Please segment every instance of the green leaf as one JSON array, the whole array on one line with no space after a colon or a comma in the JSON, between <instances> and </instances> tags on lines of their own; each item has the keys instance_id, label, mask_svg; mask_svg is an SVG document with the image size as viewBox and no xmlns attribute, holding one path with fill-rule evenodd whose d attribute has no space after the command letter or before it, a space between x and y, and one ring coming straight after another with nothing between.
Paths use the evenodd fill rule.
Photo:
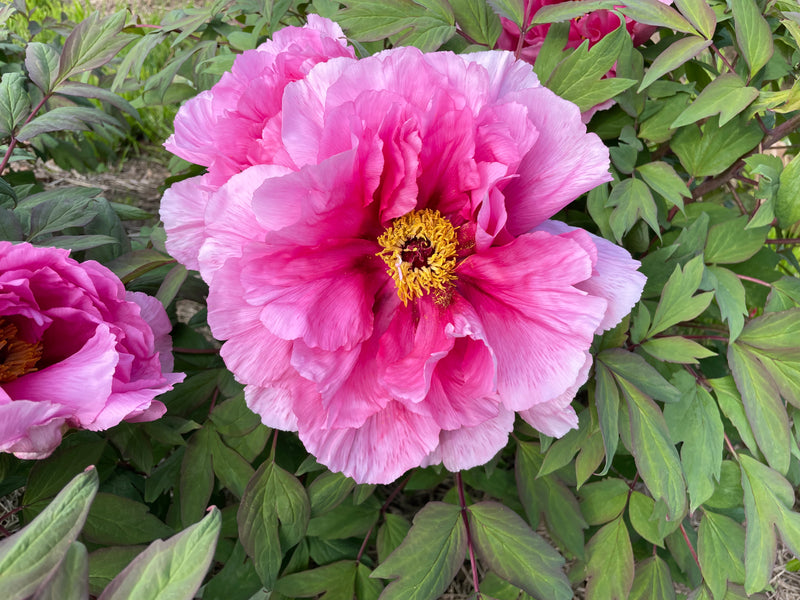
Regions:
<instances>
[{"instance_id":1,"label":"green leaf","mask_svg":"<svg viewBox=\"0 0 800 600\"><path fill-rule=\"evenodd\" d=\"M704 123L700 130L695 126L683 128L672 139L671 147L689 174L695 177L718 175L732 165L737 159L757 146L762 141L763 133L755 121L744 121L741 116L733 119L720 128L717 117L713 117Z\"/></svg>"},{"instance_id":2,"label":"green leaf","mask_svg":"<svg viewBox=\"0 0 800 600\"><path fill-rule=\"evenodd\" d=\"M150 512L147 505L116 495L105 493L98 493L87 518L83 533L87 541L104 545L140 544L171 535L175 532Z\"/></svg>"},{"instance_id":3,"label":"green leaf","mask_svg":"<svg viewBox=\"0 0 800 600\"><path fill-rule=\"evenodd\" d=\"M706 358L717 355L716 353L693 341L683 337L677 336L670 336L666 337L653 338L642 343L640 347L657 359L668 362L672 362L682 364L697 364L699 358Z\"/></svg>"},{"instance_id":4,"label":"green leaf","mask_svg":"<svg viewBox=\"0 0 800 600\"><path fill-rule=\"evenodd\" d=\"M398 43L415 46L424 51L434 51L455 34L455 18L452 10L445 0L345 0L346 7L338 15L336 20L352 37L359 41L376 41L395 35L399 36Z\"/></svg>"},{"instance_id":5,"label":"green leaf","mask_svg":"<svg viewBox=\"0 0 800 600\"><path fill-rule=\"evenodd\" d=\"M58 74L59 54L55 49L48 45L38 42L30 42L26 49L25 65L31 80L42 92L46 94L52 91L55 82Z\"/></svg>"},{"instance_id":6,"label":"green leaf","mask_svg":"<svg viewBox=\"0 0 800 600\"><path fill-rule=\"evenodd\" d=\"M800 514L793 512L794 492L790 483L776 471L747 456L742 454L740 460L742 471L742 486L744 490L744 503L747 526L745 536L745 590L748 595L762 590L767 587L776 556L777 546L775 527L780 531L782 539L795 555L800 554Z\"/></svg>"},{"instance_id":7,"label":"green leaf","mask_svg":"<svg viewBox=\"0 0 800 600\"><path fill-rule=\"evenodd\" d=\"M306 571L290 574L278 580L276 584L275 591L290 598L297 598L320 597L320 600L353 600L357 565L356 561L350 560L344 560Z\"/></svg>"},{"instance_id":8,"label":"green leaf","mask_svg":"<svg viewBox=\"0 0 800 600\"><path fill-rule=\"evenodd\" d=\"M520 28L524 27L524 0L487 0L488 5L500 16L508 19L517 24Z\"/></svg>"},{"instance_id":9,"label":"green leaf","mask_svg":"<svg viewBox=\"0 0 800 600\"><path fill-rule=\"evenodd\" d=\"M357 600L378 600L383 591L384 587L381 581L376 579L371 579L371 571L364 563L359 563L357 567L356 576L356 596Z\"/></svg>"},{"instance_id":10,"label":"green leaf","mask_svg":"<svg viewBox=\"0 0 800 600\"><path fill-rule=\"evenodd\" d=\"M618 381L627 381L651 397L664 402L678 402L681 398L680 391L667 381L649 364L639 355L620 349L603 350L597 357L597 360L610 369Z\"/></svg>"},{"instance_id":11,"label":"green leaf","mask_svg":"<svg viewBox=\"0 0 800 600\"><path fill-rule=\"evenodd\" d=\"M712 8L708 5L707 0L675 0L675 5L678 9L701 34L707 39L711 39L714 33L717 21L716 15Z\"/></svg>"},{"instance_id":12,"label":"green leaf","mask_svg":"<svg viewBox=\"0 0 800 600\"><path fill-rule=\"evenodd\" d=\"M138 36L122 33L127 11L121 10L101 19L98 12L94 12L76 26L66 39L61 54L59 64L59 71L57 81L61 82L76 74L97 68L107 63L126 45Z\"/></svg>"},{"instance_id":13,"label":"green leaf","mask_svg":"<svg viewBox=\"0 0 800 600\"><path fill-rule=\"evenodd\" d=\"M209 427L204 427L193 434L187 443L181 464L180 477L180 511L182 524L187 525L199 521L204 514L214 486L214 475L211 454L211 431Z\"/></svg>"},{"instance_id":14,"label":"green leaf","mask_svg":"<svg viewBox=\"0 0 800 600\"><path fill-rule=\"evenodd\" d=\"M437 597L444 592L462 565L466 554L466 532L459 507L439 502L429 502L414 517L413 525L401 545L382 563L374 570L371 576L386 579L395 579L384 591L381 597L385 600L426 600Z\"/></svg>"},{"instance_id":15,"label":"green leaf","mask_svg":"<svg viewBox=\"0 0 800 600\"><path fill-rule=\"evenodd\" d=\"M712 396L687 373L680 372L685 377L681 388L685 391L681 402L665 406L664 416L674 442L682 441L681 458L690 498L690 511L693 512L712 495L720 475L722 458L724 429L717 405Z\"/></svg>"},{"instance_id":16,"label":"green leaf","mask_svg":"<svg viewBox=\"0 0 800 600\"><path fill-rule=\"evenodd\" d=\"M760 11L759 7L754 0L730 0L730 4L733 14L737 43L745 60L749 67L749 75L751 79L771 58L774 50L772 35L770 28Z\"/></svg>"},{"instance_id":17,"label":"green leaf","mask_svg":"<svg viewBox=\"0 0 800 600\"><path fill-rule=\"evenodd\" d=\"M617 60L625 44L631 40L624 26L620 25L617 29L605 36L590 49L588 40L583 43L556 66L548 80L547 87L560 96L575 103L583 111L623 91L635 83L633 80L620 80L616 83L609 85L610 80L601 80Z\"/></svg>"},{"instance_id":18,"label":"green leaf","mask_svg":"<svg viewBox=\"0 0 800 600\"><path fill-rule=\"evenodd\" d=\"M602 434L606 460L604 468L598 475L605 475L609 470L619 442L619 405L620 401L619 392L611 373L603 363L598 361L595 366L595 377L596 381L595 396L595 401L601 433Z\"/></svg>"},{"instance_id":19,"label":"green leaf","mask_svg":"<svg viewBox=\"0 0 800 600\"><path fill-rule=\"evenodd\" d=\"M712 387L717 398L718 404L725 415L735 426L742 440L752 453L757 454L759 451L758 446L747 417L739 391L732 376L728 376L721 378L711 379L707 380Z\"/></svg>"},{"instance_id":20,"label":"green leaf","mask_svg":"<svg viewBox=\"0 0 800 600\"><path fill-rule=\"evenodd\" d=\"M586 570L588 578L586 594L588 598L594 598L606 600L628 600L634 579L634 560L628 531L621 516L603 526L592 538L588 543L586 549L588 559Z\"/></svg>"},{"instance_id":21,"label":"green leaf","mask_svg":"<svg viewBox=\"0 0 800 600\"><path fill-rule=\"evenodd\" d=\"M710 276L716 299L722 318L728 323L729 331L729 341L733 342L740 334L744 326L744 316L748 314L747 310L744 286L739 278L730 270L712 265L707 267L707 272Z\"/></svg>"},{"instance_id":22,"label":"green leaf","mask_svg":"<svg viewBox=\"0 0 800 600\"><path fill-rule=\"evenodd\" d=\"M728 582L743 584L745 580L745 569L743 560L745 549L745 528L731 518L709 511L705 511L698 529L698 546L697 550L701 571L706 582L710 589L715 600L723 600L726 594Z\"/></svg>"},{"instance_id":23,"label":"green leaf","mask_svg":"<svg viewBox=\"0 0 800 600\"><path fill-rule=\"evenodd\" d=\"M686 488L680 461L663 415L654 401L624 379L619 383L627 402L630 421L632 451L639 474L656 501L662 500L666 504L669 521L673 521L682 518L686 510Z\"/></svg>"},{"instance_id":24,"label":"green leaf","mask_svg":"<svg viewBox=\"0 0 800 600\"><path fill-rule=\"evenodd\" d=\"M376 543L379 563L383 563L390 554L402 543L411 527L411 524L402 516L387 512L383 514L384 521L379 528L377 534Z\"/></svg>"},{"instance_id":25,"label":"green leaf","mask_svg":"<svg viewBox=\"0 0 800 600\"><path fill-rule=\"evenodd\" d=\"M27 141L43 133L57 131L81 131L90 129L92 125L106 125L119 130L120 124L116 118L96 108L80 107L58 107L41 114L23 126L16 136L19 141Z\"/></svg>"},{"instance_id":26,"label":"green leaf","mask_svg":"<svg viewBox=\"0 0 800 600\"><path fill-rule=\"evenodd\" d=\"M204 519L165 541L157 540L131 562L106 588L98 600L126 600L132 598L139 600L191 600L199 588L212 561L221 525L220 511L213 506Z\"/></svg>"},{"instance_id":27,"label":"green leaf","mask_svg":"<svg viewBox=\"0 0 800 600\"><path fill-rule=\"evenodd\" d=\"M567 486L553 476L541 477L546 489L546 494L544 504L544 514L548 529L552 538L562 547L580 559L584 559L584 529L589 528L581 513L579 505L575 497Z\"/></svg>"},{"instance_id":28,"label":"green leaf","mask_svg":"<svg viewBox=\"0 0 800 600\"><path fill-rule=\"evenodd\" d=\"M203 600L248 600L262 588L261 582L251 561L248 560L243 546L237 542L231 554L227 559L223 567L203 588Z\"/></svg>"},{"instance_id":29,"label":"green leaf","mask_svg":"<svg viewBox=\"0 0 800 600\"><path fill-rule=\"evenodd\" d=\"M347 477L340 473L335 473L327 471L317 477L308 488L308 494L311 505L311 513L312 517L326 513L340 504L352 491L357 483L351 478Z\"/></svg>"},{"instance_id":30,"label":"green leaf","mask_svg":"<svg viewBox=\"0 0 800 600\"><path fill-rule=\"evenodd\" d=\"M708 40L695 36L680 39L673 43L656 58L646 72L644 77L637 91L640 92L662 76L677 68L693 58L712 44L712 40Z\"/></svg>"},{"instance_id":31,"label":"green leaf","mask_svg":"<svg viewBox=\"0 0 800 600\"><path fill-rule=\"evenodd\" d=\"M690 23L673 8L656 0L626 0L624 7L622 9L625 15L640 23L660 27L667 27L685 33L695 35L698 33Z\"/></svg>"},{"instance_id":32,"label":"green leaf","mask_svg":"<svg viewBox=\"0 0 800 600\"><path fill-rule=\"evenodd\" d=\"M214 472L224 486L237 497L241 499L248 483L254 474L254 470L250 463L239 454L224 443L216 432L212 431L210 435L210 450Z\"/></svg>"},{"instance_id":33,"label":"green leaf","mask_svg":"<svg viewBox=\"0 0 800 600\"><path fill-rule=\"evenodd\" d=\"M98 477L95 468L90 468L77 476L56 496L52 503L24 528L0 542L0 597L9 600L22 600L31 596L48 575L61 561L68 552L84 524L89 508L98 488Z\"/></svg>"},{"instance_id":34,"label":"green leaf","mask_svg":"<svg viewBox=\"0 0 800 600\"><path fill-rule=\"evenodd\" d=\"M500 20L495 12L482 0L450 0L450 4L453 10L456 22L466 35L476 42L493 48L502 30Z\"/></svg>"},{"instance_id":35,"label":"green leaf","mask_svg":"<svg viewBox=\"0 0 800 600\"><path fill-rule=\"evenodd\" d=\"M673 272L664 288L658 305L654 313L648 337L655 335L681 322L693 319L705 311L715 295L711 292L704 292L693 296L701 284L704 267L702 256L697 256L684 265L682 270L678 264Z\"/></svg>"},{"instance_id":36,"label":"green leaf","mask_svg":"<svg viewBox=\"0 0 800 600\"><path fill-rule=\"evenodd\" d=\"M683 211L683 198L691 198L691 193L688 189L686 184L676 172L672 166L662 161L656 161L635 167L648 186L664 198L667 202Z\"/></svg>"},{"instance_id":37,"label":"green leaf","mask_svg":"<svg viewBox=\"0 0 800 600\"><path fill-rule=\"evenodd\" d=\"M718 124L723 125L736 115L740 113L758 97L759 93L758 89L746 86L736 73L726 73L713 80L672 124L672 128L680 127L717 114L721 115Z\"/></svg>"},{"instance_id":38,"label":"green leaf","mask_svg":"<svg viewBox=\"0 0 800 600\"><path fill-rule=\"evenodd\" d=\"M563 570L564 559L541 537L534 532L521 517L508 508L498 503L486 501L471 505L468 509L471 530L475 547L482 562L503 579L541 600L568 600L572 598L572 590Z\"/></svg>"},{"instance_id":39,"label":"green leaf","mask_svg":"<svg viewBox=\"0 0 800 600\"><path fill-rule=\"evenodd\" d=\"M258 469L248 485L242 498L237 515L237 519L240 539L248 554L254 561L258 573L267 589L272 590L280 568L283 553L301 540L307 530L310 514L310 504L305 490L300 482L293 476L268 460Z\"/></svg>"},{"instance_id":40,"label":"green leaf","mask_svg":"<svg viewBox=\"0 0 800 600\"><path fill-rule=\"evenodd\" d=\"M608 10L616 8L620 5L613 0L583 0L579 2L562 3L549 5L544 5L535 13L532 23L537 24L559 22L572 20L594 11L604 9Z\"/></svg>"},{"instance_id":41,"label":"green leaf","mask_svg":"<svg viewBox=\"0 0 800 600\"><path fill-rule=\"evenodd\" d=\"M740 217L716 224L709 229L705 252L705 260L709 263L726 264L743 262L756 254L763 246L771 227L770 225L756 228L747 228L748 216L742 215Z\"/></svg>"},{"instance_id":42,"label":"green leaf","mask_svg":"<svg viewBox=\"0 0 800 600\"><path fill-rule=\"evenodd\" d=\"M778 225L783 229L791 227L800 220L800 155L796 155L782 171L779 178L780 184L777 195L775 209L775 214L778 219Z\"/></svg>"},{"instance_id":43,"label":"green leaf","mask_svg":"<svg viewBox=\"0 0 800 600\"><path fill-rule=\"evenodd\" d=\"M126 113L135 119L139 121L139 115L136 109L126 100L122 97L106 89L84 83L76 82L65 82L60 85L57 91L58 94L63 95L98 99Z\"/></svg>"},{"instance_id":44,"label":"green leaf","mask_svg":"<svg viewBox=\"0 0 800 600\"><path fill-rule=\"evenodd\" d=\"M591 526L601 525L618 517L624 509L630 493L630 486L624 481L620 479L609 478L604 480L590 483L582 487L579 494L581 511L587 523Z\"/></svg>"},{"instance_id":45,"label":"green leaf","mask_svg":"<svg viewBox=\"0 0 800 600\"><path fill-rule=\"evenodd\" d=\"M27 117L30 106L30 101L24 85L25 77L18 73L9 72L2 75L0 82L0 139L11 136L17 127Z\"/></svg>"},{"instance_id":46,"label":"green leaf","mask_svg":"<svg viewBox=\"0 0 800 600\"><path fill-rule=\"evenodd\" d=\"M633 226L640 219L645 220L653 231L660 235L657 214L657 207L648 187L643 181L632 178L627 178L614 185L605 206L615 207L609 218L609 223L616 240L621 243L622 238Z\"/></svg>"},{"instance_id":47,"label":"green leaf","mask_svg":"<svg viewBox=\"0 0 800 600\"><path fill-rule=\"evenodd\" d=\"M652 544L664 547L664 538L667 532L663 530L663 515L655 515L655 503L653 499L637 491L631 492L628 504L628 512L631 524L636 532L646 540Z\"/></svg>"},{"instance_id":48,"label":"green leaf","mask_svg":"<svg viewBox=\"0 0 800 600\"><path fill-rule=\"evenodd\" d=\"M636 568L636 573L631 591L630 600L676 600L675 590L669 567L666 562L656 555L639 563Z\"/></svg>"},{"instance_id":49,"label":"green leaf","mask_svg":"<svg viewBox=\"0 0 800 600\"><path fill-rule=\"evenodd\" d=\"M69 548L65 556L57 568L37 591L34 600L84 600L89 597L88 574L88 554L85 546L75 540Z\"/></svg>"},{"instance_id":50,"label":"green leaf","mask_svg":"<svg viewBox=\"0 0 800 600\"><path fill-rule=\"evenodd\" d=\"M357 506L351 503L342 504L334 510L329 511L322 515L311 518L308 526L307 535L326 539L342 539L350 537L362 537L373 527L379 516L379 505L374 498Z\"/></svg>"}]
</instances>

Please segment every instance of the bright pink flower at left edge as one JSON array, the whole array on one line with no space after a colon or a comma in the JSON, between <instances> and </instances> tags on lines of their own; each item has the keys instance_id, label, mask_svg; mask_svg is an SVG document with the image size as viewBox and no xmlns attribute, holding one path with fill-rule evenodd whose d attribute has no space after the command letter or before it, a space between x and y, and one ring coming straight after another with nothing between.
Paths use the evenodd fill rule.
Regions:
<instances>
[{"instance_id":1,"label":"bright pink flower at left edge","mask_svg":"<svg viewBox=\"0 0 800 600\"><path fill-rule=\"evenodd\" d=\"M274 161L246 168L215 190L203 185L202 177L179 182L162 201L169 242L187 252L209 285L209 321L214 335L223 340L222 358L245 387L246 401L268 426L295 431L320 462L361 482L389 483L410 468L439 462L454 471L483 464L506 445L517 412L545 434L561 435L578 423L570 402L590 373L592 337L619 322L638 300L645 282L636 261L623 249L582 230L547 220L579 195L610 179L608 150L581 122L578 108L540 85L530 66L506 52L424 54L413 48L395 48L361 60L341 56L317 64L303 77L286 85L282 94L280 135ZM191 228L182 227L179 215L199 215ZM301 30L287 28L284 36L303 35Z\"/></svg>"},{"instance_id":2,"label":"bright pink flower at left edge","mask_svg":"<svg viewBox=\"0 0 800 600\"><path fill-rule=\"evenodd\" d=\"M182 380L185 375L172 372L170 322L159 301L145 294L126 292L119 279L108 269L93 261L80 263L68 257L69 251L0 241L0 452L12 452L19 458L32 459L46 458L58 445L65 431L71 427L98 431L109 428L124 420L134 422L156 420L166 411L165 406L154 398Z\"/></svg>"}]
</instances>

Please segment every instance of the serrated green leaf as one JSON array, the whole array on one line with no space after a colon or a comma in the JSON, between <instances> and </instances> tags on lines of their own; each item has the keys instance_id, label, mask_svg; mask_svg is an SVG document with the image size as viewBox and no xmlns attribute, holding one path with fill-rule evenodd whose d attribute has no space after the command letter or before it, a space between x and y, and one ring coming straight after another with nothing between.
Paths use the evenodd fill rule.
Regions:
<instances>
[{"instance_id":1,"label":"serrated green leaf","mask_svg":"<svg viewBox=\"0 0 800 600\"><path fill-rule=\"evenodd\" d=\"M579 493L581 510L582 514L589 525L594 526L604 524L618 517L624 509L630 492L630 486L624 481L620 479L609 478L601 481L589 483L582 487Z\"/></svg>"},{"instance_id":2,"label":"serrated green leaf","mask_svg":"<svg viewBox=\"0 0 800 600\"><path fill-rule=\"evenodd\" d=\"M714 33L717 21L716 15L712 8L708 5L707 0L674 0L677 8L702 35L707 39L711 39Z\"/></svg>"},{"instance_id":3,"label":"serrated green leaf","mask_svg":"<svg viewBox=\"0 0 800 600\"><path fill-rule=\"evenodd\" d=\"M714 289L715 296L722 318L728 323L729 331L729 341L733 342L740 334L744 326L744 317L747 313L745 290L741 280L730 270L715 266L708 266L707 271L711 276L711 283Z\"/></svg>"},{"instance_id":4,"label":"serrated green leaf","mask_svg":"<svg viewBox=\"0 0 800 600\"><path fill-rule=\"evenodd\" d=\"M293 476L268 460L258 469L248 485L242 498L237 515L237 519L240 539L248 554L254 561L258 573L267 589L272 589L280 568L283 552L299 542L306 532L310 516L310 503L305 490L300 482Z\"/></svg>"},{"instance_id":5,"label":"serrated green leaf","mask_svg":"<svg viewBox=\"0 0 800 600\"><path fill-rule=\"evenodd\" d=\"M640 92L662 76L677 68L693 58L712 44L712 40L708 40L695 36L680 39L673 43L656 58L646 72L644 77L637 91Z\"/></svg>"},{"instance_id":6,"label":"serrated green leaf","mask_svg":"<svg viewBox=\"0 0 800 600\"><path fill-rule=\"evenodd\" d=\"M45 94L49 93L52 89L58 75L59 53L53 48L46 44L38 42L30 42L26 49L25 65L31 80Z\"/></svg>"},{"instance_id":7,"label":"serrated green leaf","mask_svg":"<svg viewBox=\"0 0 800 600\"><path fill-rule=\"evenodd\" d=\"M351 559L334 563L313 569L288 575L283 577L277 581L275 591L290 598L320 597L320 600L353 600L355 589L355 583L357 563Z\"/></svg>"},{"instance_id":8,"label":"serrated green leaf","mask_svg":"<svg viewBox=\"0 0 800 600\"><path fill-rule=\"evenodd\" d=\"M508 508L498 503L486 501L471 505L468 510L473 541L481 561L502 578L525 591L536 598L552 600L569 600L572 596L572 590L563 571L564 559L541 537L536 534L518 515Z\"/></svg>"},{"instance_id":9,"label":"serrated green leaf","mask_svg":"<svg viewBox=\"0 0 800 600\"><path fill-rule=\"evenodd\" d=\"M98 477L95 469L91 468L76 476L32 522L16 533L0 542L0 597L9 600L22 600L31 596L42 582L64 557L80 532L98 487Z\"/></svg>"},{"instance_id":10,"label":"serrated green leaf","mask_svg":"<svg viewBox=\"0 0 800 600\"><path fill-rule=\"evenodd\" d=\"M608 600L628 600L634 579L634 559L627 528L621 516L603 526L592 538L588 543L586 550L588 559L586 569L588 578L587 589L587 597Z\"/></svg>"},{"instance_id":11,"label":"serrated green leaf","mask_svg":"<svg viewBox=\"0 0 800 600\"><path fill-rule=\"evenodd\" d=\"M670 28L674 30L693 35L698 33L690 23L674 9L668 5L655 0L626 0L625 4L622 10L625 15L638 22L643 24Z\"/></svg>"},{"instance_id":12,"label":"serrated green leaf","mask_svg":"<svg viewBox=\"0 0 800 600\"><path fill-rule=\"evenodd\" d=\"M614 185L606 205L615 207L609 218L609 224L616 240L619 244L623 237L639 219L644 219L655 233L660 234L657 215L657 208L649 189L643 181L632 178L627 178Z\"/></svg>"},{"instance_id":13,"label":"serrated green leaf","mask_svg":"<svg viewBox=\"0 0 800 600\"><path fill-rule=\"evenodd\" d=\"M411 524L403 516L392 513L384 513L383 517L384 521L379 528L377 534L376 543L379 563L383 563L390 554L402 543L411 527Z\"/></svg>"},{"instance_id":14,"label":"serrated green leaf","mask_svg":"<svg viewBox=\"0 0 800 600\"><path fill-rule=\"evenodd\" d=\"M776 556L777 544L775 529L777 527L785 544L796 554L800 554L800 514L793 512L794 492L790 483L776 471L745 455L740 455L740 462L742 470L742 486L744 490L744 503L747 526L745 536L745 590L748 595L762 590L767 587Z\"/></svg>"},{"instance_id":15,"label":"serrated green leaf","mask_svg":"<svg viewBox=\"0 0 800 600\"><path fill-rule=\"evenodd\" d=\"M656 501L663 500L667 506L669 520L673 521L682 518L686 510L686 488L679 458L662 413L654 401L623 378L619 382L627 403L630 420L632 451L639 474Z\"/></svg>"},{"instance_id":16,"label":"serrated green leaf","mask_svg":"<svg viewBox=\"0 0 800 600\"><path fill-rule=\"evenodd\" d=\"M373 572L371 577L396 580L387 586L382 595L383 600L425 600L437 597L444 592L463 563L466 552L466 532L459 507L439 502L430 502L419 511L414 518L413 525L402 544L382 563ZM421 570L420 565L426 565Z\"/></svg>"},{"instance_id":17,"label":"serrated green leaf","mask_svg":"<svg viewBox=\"0 0 800 600\"><path fill-rule=\"evenodd\" d=\"M0 139L11 136L18 125L22 123L27 116L30 108L30 101L24 85L25 77L18 73L9 72L3 74L0 80Z\"/></svg>"},{"instance_id":18,"label":"serrated green leaf","mask_svg":"<svg viewBox=\"0 0 800 600\"><path fill-rule=\"evenodd\" d=\"M630 600L676 600L675 590L669 567L666 562L656 555L638 564L636 568L636 573L631 591Z\"/></svg>"},{"instance_id":19,"label":"serrated green leaf","mask_svg":"<svg viewBox=\"0 0 800 600\"><path fill-rule=\"evenodd\" d=\"M171 535L175 532L155 516L151 514L147 505L117 495L105 493L98 493L86 520L83 533L87 541L104 545L140 544Z\"/></svg>"},{"instance_id":20,"label":"serrated green leaf","mask_svg":"<svg viewBox=\"0 0 800 600\"><path fill-rule=\"evenodd\" d=\"M728 362L741 395L746 414L759 448L763 453L770 465L781 473L785 473L788 469L791 454L790 449L794 443L791 436L788 416L781 400L779 390L756 356L737 342L729 345L728 354Z\"/></svg>"},{"instance_id":21,"label":"serrated green leaf","mask_svg":"<svg viewBox=\"0 0 800 600\"><path fill-rule=\"evenodd\" d=\"M784 228L788 228L792 226L800 220L800 155L796 155L782 171L779 178L780 186L778 189L775 207L775 216L777 217L779 227Z\"/></svg>"},{"instance_id":22,"label":"serrated green leaf","mask_svg":"<svg viewBox=\"0 0 800 600\"><path fill-rule=\"evenodd\" d=\"M691 198L691 193L688 189L685 183L677 173L672 166L662 161L657 161L641 165L635 168L640 173L646 184L664 198L667 202L683 211L683 198Z\"/></svg>"},{"instance_id":23,"label":"serrated green leaf","mask_svg":"<svg viewBox=\"0 0 800 600\"><path fill-rule=\"evenodd\" d=\"M699 256L689 261L682 270L678 265L674 270L663 290L659 303L654 313L648 337L655 335L681 322L693 319L705 311L713 298L713 292L704 292L693 296L701 284L704 267L703 258Z\"/></svg>"},{"instance_id":24,"label":"serrated green leaf","mask_svg":"<svg viewBox=\"0 0 800 600\"><path fill-rule=\"evenodd\" d=\"M43 133L58 131L82 131L90 129L92 125L106 125L119 130L120 124L116 118L96 108L80 107L56 107L40 115L21 127L16 137L21 141L27 141Z\"/></svg>"},{"instance_id":25,"label":"serrated green leaf","mask_svg":"<svg viewBox=\"0 0 800 600\"><path fill-rule=\"evenodd\" d=\"M712 117L699 129L693 126L684 128L677 133L672 140L671 147L689 174L695 177L718 175L732 165L737 159L757 146L761 141L763 133L755 121L745 121L740 117L734 118L723 126L719 126L717 117Z\"/></svg>"},{"instance_id":26,"label":"serrated green leaf","mask_svg":"<svg viewBox=\"0 0 800 600\"><path fill-rule=\"evenodd\" d=\"M221 525L220 511L213 506L204 519L165 541L158 540L149 545L147 549L136 557L106 588L98 600L126 600L132 598L139 600L191 600L200 586L213 558Z\"/></svg>"},{"instance_id":27,"label":"serrated green leaf","mask_svg":"<svg viewBox=\"0 0 800 600\"><path fill-rule=\"evenodd\" d=\"M639 355L620 349L609 349L599 353L596 360L610 369L614 374L617 381L627 381L651 397L664 402L678 402L681 398L680 391L667 381L650 365Z\"/></svg>"},{"instance_id":28,"label":"serrated green leaf","mask_svg":"<svg viewBox=\"0 0 800 600\"><path fill-rule=\"evenodd\" d=\"M66 39L60 56L58 77L56 81L63 81L76 74L100 67L112 59L120 50L137 36L122 33L127 13L126 9L119 11L101 19L98 12L94 12L76 26Z\"/></svg>"},{"instance_id":29,"label":"serrated green leaf","mask_svg":"<svg viewBox=\"0 0 800 600\"><path fill-rule=\"evenodd\" d=\"M652 338L642 343L641 347L652 356L662 361L671 362L682 364L697 364L699 358L706 358L717 355L716 353L693 341L683 337L677 336L667 336L669 337Z\"/></svg>"},{"instance_id":30,"label":"serrated green leaf","mask_svg":"<svg viewBox=\"0 0 800 600\"><path fill-rule=\"evenodd\" d=\"M753 0L730 0L730 5L733 13L737 44L743 56L749 67L749 74L751 79L769 60L774 52L772 34L770 28L760 11L758 4Z\"/></svg>"},{"instance_id":31,"label":"serrated green leaf","mask_svg":"<svg viewBox=\"0 0 800 600\"><path fill-rule=\"evenodd\" d=\"M719 124L722 126L735 116L740 113L758 97L759 91L755 88L746 86L736 73L726 73L713 80L672 124L672 128L688 125L701 119L720 114Z\"/></svg>"},{"instance_id":32,"label":"serrated green leaf","mask_svg":"<svg viewBox=\"0 0 800 600\"><path fill-rule=\"evenodd\" d=\"M701 570L715 600L724 600L728 582L743 584L745 579L744 557L745 547L745 528L729 517L709 511L705 511L698 529L698 546L697 551Z\"/></svg>"},{"instance_id":33,"label":"serrated green leaf","mask_svg":"<svg viewBox=\"0 0 800 600\"><path fill-rule=\"evenodd\" d=\"M482 0L450 0L450 4L453 10L456 22L466 35L476 42L493 48L502 30L500 20L495 12L491 10L488 4Z\"/></svg>"},{"instance_id":34,"label":"serrated green leaf","mask_svg":"<svg viewBox=\"0 0 800 600\"><path fill-rule=\"evenodd\" d=\"M681 389L685 391L681 402L665 406L664 416L674 442L682 441L681 458L690 498L690 512L693 512L713 494L716 483L719 479L722 459L724 429L716 402L704 388L696 384L695 379L686 373L681 373L687 377Z\"/></svg>"}]
</instances>

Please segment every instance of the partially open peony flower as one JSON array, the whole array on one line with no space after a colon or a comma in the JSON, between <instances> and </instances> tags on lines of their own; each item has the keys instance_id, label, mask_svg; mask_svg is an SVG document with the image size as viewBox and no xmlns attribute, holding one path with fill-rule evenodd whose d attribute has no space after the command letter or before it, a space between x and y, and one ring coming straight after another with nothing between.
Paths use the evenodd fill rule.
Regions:
<instances>
[{"instance_id":1,"label":"partially open peony flower","mask_svg":"<svg viewBox=\"0 0 800 600\"><path fill-rule=\"evenodd\" d=\"M151 421L161 416L167 409L155 398L183 379L183 374L172 373L170 324L164 309L156 299L141 293L126 293L119 279L108 269L93 261L79 263L68 256L68 251L0 241L0 452L12 452L19 458L45 458L59 445L64 431L71 427L102 431L123 421Z\"/></svg>"},{"instance_id":2,"label":"partially open peony flower","mask_svg":"<svg viewBox=\"0 0 800 600\"><path fill-rule=\"evenodd\" d=\"M209 322L216 337L227 340L221 351L227 365L246 386L246 402L271 427L296 431L320 462L361 482L389 483L411 467L442 462L451 471L484 464L506 444L516 412L546 434L559 436L578 423L569 402L589 375L593 335L618 323L640 297L644 280L630 254L607 241L547 219L584 192L610 179L608 152L597 136L587 133L577 108L540 85L530 66L506 52L424 54L413 48L397 48L363 59L332 57L283 89L279 136L270 136L275 161L246 168L214 191L200 177L177 183L165 196L161 207L169 242L195 264L210 287ZM285 29L284 38L306 35L303 30Z\"/></svg>"}]
</instances>

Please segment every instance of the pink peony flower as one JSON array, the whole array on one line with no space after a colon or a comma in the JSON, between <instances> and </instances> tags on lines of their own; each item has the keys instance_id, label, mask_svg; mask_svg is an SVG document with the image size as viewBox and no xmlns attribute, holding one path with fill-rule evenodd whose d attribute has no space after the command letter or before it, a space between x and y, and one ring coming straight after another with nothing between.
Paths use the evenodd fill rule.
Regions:
<instances>
[{"instance_id":1,"label":"pink peony flower","mask_svg":"<svg viewBox=\"0 0 800 600\"><path fill-rule=\"evenodd\" d=\"M517 412L546 434L561 435L578 422L569 402L588 376L593 335L616 324L638 300L645 280L628 252L582 230L547 220L579 195L610 179L608 151L596 135L587 133L577 108L540 85L530 66L506 52L424 54L413 48L397 48L363 59L331 58L284 88L281 107L278 161L245 168L215 191L199 177L176 184L163 200L162 212L171 246L182 249L209 284L209 321L229 368L245 386L246 401L268 426L296 431L320 462L361 482L388 483L412 467L442 462L451 471L483 464L506 444ZM286 28L286 39L304 31Z\"/></svg>"},{"instance_id":2,"label":"pink peony flower","mask_svg":"<svg viewBox=\"0 0 800 600\"><path fill-rule=\"evenodd\" d=\"M79 263L68 256L68 251L0 241L0 451L13 453L21 459L45 458L59 445L64 431L70 427L102 431L123 420L135 422L156 420L167 410L155 397L183 379L183 374L172 373L170 323L163 308L156 299L141 293L126 293L119 279L105 267L93 261Z\"/></svg>"},{"instance_id":3,"label":"pink peony flower","mask_svg":"<svg viewBox=\"0 0 800 600\"><path fill-rule=\"evenodd\" d=\"M619 27L619 17L609 10L598 10L571 21L567 44L565 48L576 48L587 39L590 47ZM534 63L549 30L550 23L532 26L525 34L520 54L520 58L532 64ZM498 49L517 51L521 32L519 26L506 18L501 18L502 31L496 45ZM632 38L634 45L641 45L651 38L658 27L641 24L626 17L626 27ZM557 4L571 0L524 0L524 7L527 25L542 6ZM672 0L659 0L666 4L670 4ZM609 76L614 76L613 69Z\"/></svg>"}]
</instances>

